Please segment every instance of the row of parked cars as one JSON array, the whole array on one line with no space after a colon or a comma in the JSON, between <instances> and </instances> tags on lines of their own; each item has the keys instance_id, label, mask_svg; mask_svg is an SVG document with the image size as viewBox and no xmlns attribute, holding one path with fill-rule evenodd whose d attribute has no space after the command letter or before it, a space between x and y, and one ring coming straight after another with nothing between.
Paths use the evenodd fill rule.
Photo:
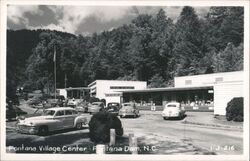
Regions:
<instances>
[{"instance_id":1,"label":"row of parked cars","mask_svg":"<svg viewBox=\"0 0 250 161\"><path fill-rule=\"evenodd\" d=\"M88 122L86 116L78 112L75 108L69 107L55 107L53 108L49 108L44 111L42 116L38 116L27 118L22 118L18 119L17 126L17 130L22 133L34 134L45 135L53 131L71 128L82 129ZM90 107L91 113L97 113L101 111L106 111L106 112L114 114L115 116L118 115L122 118L123 117L128 116L139 117L139 111L136 107L134 103L125 103L120 107L119 103L109 103L105 109L103 102L95 102ZM181 108L180 103L172 102L174 103L168 103L165 107L162 113L162 117L165 119L172 117L185 117L185 111Z\"/></svg>"},{"instance_id":2,"label":"row of parked cars","mask_svg":"<svg viewBox=\"0 0 250 161\"><path fill-rule=\"evenodd\" d=\"M106 111L110 113L118 116L118 114L121 118L124 117L128 116L137 117L139 116L139 110L134 103L123 103L121 106L120 104L116 102L112 102L108 103L106 107L105 106L103 102L94 102L90 104L82 103L85 104L81 106L77 106L74 108L78 111L91 113L90 114L96 113L102 111Z\"/></svg>"},{"instance_id":3,"label":"row of parked cars","mask_svg":"<svg viewBox=\"0 0 250 161\"><path fill-rule=\"evenodd\" d=\"M88 102L77 99L71 99L67 100L62 96L56 96L56 100L53 95L49 97L45 100L43 100L35 98L29 100L28 103L29 104L35 107L39 107L39 106L47 108L59 106L61 107L66 106L74 108L76 111L81 112L87 112L91 114L94 113L104 110L108 112L113 114L118 115L122 118L127 116L138 117L139 115L139 110L134 103L130 102L131 103L123 103L121 106L120 104L116 102L112 102L108 103L106 107L105 106L103 102L98 102L88 103ZM185 111L179 102L171 102L167 104L166 104L162 112L162 115L163 119L167 119L171 117L175 117L182 118L185 116Z\"/></svg>"},{"instance_id":4,"label":"row of parked cars","mask_svg":"<svg viewBox=\"0 0 250 161\"><path fill-rule=\"evenodd\" d=\"M86 102L78 100L73 99L66 101L63 98L57 97L57 99L51 98L47 99L45 103L44 101L41 106L45 107L49 107L44 109L42 116L31 117L29 118L19 118L17 125L17 130L23 133L46 135L48 132L70 128L82 129L81 128L88 123L86 116L81 113L83 112L87 112L91 114L97 113L101 111L107 112L115 116L119 116L122 118L127 116L131 116L135 118L139 116L139 110L136 106L136 104L131 102L129 103L123 103L121 106L119 103L115 102L108 103L106 107L103 102L94 102L90 104ZM162 116L165 120L170 117L184 117L185 111L181 108L180 103L173 102L175 103L168 103L162 112ZM31 105L33 106L39 106L41 102ZM53 107L55 106L63 106L61 107ZM59 103L62 102L62 104Z\"/></svg>"},{"instance_id":5,"label":"row of parked cars","mask_svg":"<svg viewBox=\"0 0 250 161\"><path fill-rule=\"evenodd\" d=\"M73 107L52 107L54 108L49 108L44 110L42 115L40 116L30 117L28 118L20 117L17 122L17 131L24 133L32 134L45 135L53 131L71 128L82 129L88 122L86 117L87 116L77 110L77 107L71 108ZM108 104L106 108L103 103L104 102L93 102L88 108L88 112L92 114L94 113L98 113L102 111L105 113L106 112L110 114L115 117L118 115L121 117L129 116L138 117L139 115L139 111L133 103L126 103L122 105L121 107L119 103L117 103L113 102Z\"/></svg>"}]
</instances>

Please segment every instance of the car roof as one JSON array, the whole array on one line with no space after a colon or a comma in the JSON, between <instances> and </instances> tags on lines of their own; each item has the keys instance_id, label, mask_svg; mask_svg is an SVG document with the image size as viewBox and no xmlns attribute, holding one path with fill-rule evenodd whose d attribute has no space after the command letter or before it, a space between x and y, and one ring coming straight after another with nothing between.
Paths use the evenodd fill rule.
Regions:
<instances>
[{"instance_id":1,"label":"car roof","mask_svg":"<svg viewBox=\"0 0 250 161\"><path fill-rule=\"evenodd\" d=\"M119 105L119 103L117 102L112 102L108 103L108 105L112 104L116 104Z\"/></svg>"},{"instance_id":2,"label":"car roof","mask_svg":"<svg viewBox=\"0 0 250 161\"><path fill-rule=\"evenodd\" d=\"M104 102L92 102L93 105L93 103L100 104Z\"/></svg>"},{"instance_id":3,"label":"car roof","mask_svg":"<svg viewBox=\"0 0 250 161\"><path fill-rule=\"evenodd\" d=\"M123 103L123 105L128 104L130 104L131 105L135 103Z\"/></svg>"},{"instance_id":4,"label":"car roof","mask_svg":"<svg viewBox=\"0 0 250 161\"><path fill-rule=\"evenodd\" d=\"M177 102L170 102L165 105L179 105L181 103Z\"/></svg>"},{"instance_id":5,"label":"car roof","mask_svg":"<svg viewBox=\"0 0 250 161\"><path fill-rule=\"evenodd\" d=\"M62 110L75 110L71 107L52 107L54 108L49 108L46 110L53 110L57 111Z\"/></svg>"}]
</instances>

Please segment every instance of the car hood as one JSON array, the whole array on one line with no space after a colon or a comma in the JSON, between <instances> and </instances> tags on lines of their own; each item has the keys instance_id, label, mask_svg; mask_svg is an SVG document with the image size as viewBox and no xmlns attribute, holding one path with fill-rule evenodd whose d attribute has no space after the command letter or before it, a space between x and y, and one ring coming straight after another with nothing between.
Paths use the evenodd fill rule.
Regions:
<instances>
[{"instance_id":1,"label":"car hood","mask_svg":"<svg viewBox=\"0 0 250 161\"><path fill-rule=\"evenodd\" d=\"M51 119L54 117L52 116L37 116L33 117L25 118L25 121L38 120L42 120Z\"/></svg>"},{"instance_id":2,"label":"car hood","mask_svg":"<svg viewBox=\"0 0 250 161\"><path fill-rule=\"evenodd\" d=\"M102 108L100 106L96 105L93 105L89 106L89 108Z\"/></svg>"},{"instance_id":3,"label":"car hood","mask_svg":"<svg viewBox=\"0 0 250 161\"><path fill-rule=\"evenodd\" d=\"M127 107L123 107L119 110L123 111L127 110L126 111L130 110L134 110L134 108L130 106L125 106Z\"/></svg>"}]
</instances>

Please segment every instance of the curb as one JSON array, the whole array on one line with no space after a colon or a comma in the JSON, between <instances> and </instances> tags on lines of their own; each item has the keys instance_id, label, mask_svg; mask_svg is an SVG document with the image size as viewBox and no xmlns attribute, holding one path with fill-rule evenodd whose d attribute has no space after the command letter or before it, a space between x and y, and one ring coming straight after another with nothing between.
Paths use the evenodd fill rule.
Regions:
<instances>
[{"instance_id":1,"label":"curb","mask_svg":"<svg viewBox=\"0 0 250 161\"><path fill-rule=\"evenodd\" d=\"M220 128L235 129L243 130L243 127L239 126L232 126L217 124L208 124L204 123L194 122L184 120L184 121L181 122L184 124L190 124L204 126L211 127Z\"/></svg>"}]
</instances>

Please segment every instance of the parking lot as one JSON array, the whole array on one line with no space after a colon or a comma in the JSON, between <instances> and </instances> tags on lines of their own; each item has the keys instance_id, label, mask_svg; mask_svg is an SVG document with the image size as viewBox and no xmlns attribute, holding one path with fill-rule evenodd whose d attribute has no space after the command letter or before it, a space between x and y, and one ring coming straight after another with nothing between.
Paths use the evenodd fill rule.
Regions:
<instances>
[{"instance_id":1,"label":"parking lot","mask_svg":"<svg viewBox=\"0 0 250 161\"><path fill-rule=\"evenodd\" d=\"M214 127L191 124L185 124L183 120L174 119L170 120L163 120L161 116L160 112L150 111L140 111L140 117L136 118L123 118L121 119L124 130L124 136L116 138L116 148L113 147L106 149L106 153L130 154L130 153L126 148L128 145L128 138L129 134L134 134L138 140L139 154L242 154L243 150L243 133L241 129ZM85 127L81 130L72 129L59 131L45 136L30 135L17 133L15 129L16 120L14 121L6 122L6 144L8 152L31 153L82 153L84 154L95 153L94 143L90 141L88 126ZM183 119L194 117L202 117L207 113L193 112L187 112L187 117ZM31 114L34 110L23 103L20 107ZM85 112L84 115L89 119L93 116ZM211 112L206 114L211 116Z\"/></svg>"}]
</instances>

